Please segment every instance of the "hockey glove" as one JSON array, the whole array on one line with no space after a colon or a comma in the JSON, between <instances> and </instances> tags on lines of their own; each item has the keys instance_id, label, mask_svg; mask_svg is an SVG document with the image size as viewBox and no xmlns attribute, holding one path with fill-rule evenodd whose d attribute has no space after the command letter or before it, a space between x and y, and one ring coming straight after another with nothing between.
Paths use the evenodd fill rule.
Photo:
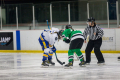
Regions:
<instances>
[{"instance_id":1,"label":"hockey glove","mask_svg":"<svg viewBox=\"0 0 120 80\"><path fill-rule=\"evenodd\" d=\"M65 41L63 42L70 43L70 40L68 39L62 41Z\"/></svg>"},{"instance_id":2,"label":"hockey glove","mask_svg":"<svg viewBox=\"0 0 120 80\"><path fill-rule=\"evenodd\" d=\"M53 46L52 48L51 48L54 53L56 52L56 49L54 45Z\"/></svg>"}]
</instances>

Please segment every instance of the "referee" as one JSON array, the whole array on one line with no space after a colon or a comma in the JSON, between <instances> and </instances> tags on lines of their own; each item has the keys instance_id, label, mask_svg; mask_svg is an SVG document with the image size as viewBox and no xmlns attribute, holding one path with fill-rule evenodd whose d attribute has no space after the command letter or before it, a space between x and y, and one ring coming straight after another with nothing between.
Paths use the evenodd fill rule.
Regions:
<instances>
[{"instance_id":1,"label":"referee","mask_svg":"<svg viewBox=\"0 0 120 80\"><path fill-rule=\"evenodd\" d=\"M96 20L92 17L88 19L87 22L88 25L87 28L86 27L83 34L85 38L85 44L86 42L87 35L89 35L89 42L88 43L85 51L86 55L86 64L90 64L91 60L91 52L93 49L94 47L94 50L96 57L98 61L97 64L99 65L100 64L104 64L105 62L102 54L100 50L100 49L102 42L102 37L104 33L102 29L98 26L96 25L95 21Z\"/></svg>"}]
</instances>

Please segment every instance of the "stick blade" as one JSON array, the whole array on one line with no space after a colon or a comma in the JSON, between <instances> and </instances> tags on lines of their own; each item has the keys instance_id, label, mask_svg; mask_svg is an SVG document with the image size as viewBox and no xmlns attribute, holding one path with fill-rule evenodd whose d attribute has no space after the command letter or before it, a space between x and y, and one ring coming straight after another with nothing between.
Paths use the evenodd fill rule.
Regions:
<instances>
[{"instance_id":1,"label":"stick blade","mask_svg":"<svg viewBox=\"0 0 120 80\"><path fill-rule=\"evenodd\" d=\"M63 63L57 59L57 60L61 65L65 64Z\"/></svg>"}]
</instances>

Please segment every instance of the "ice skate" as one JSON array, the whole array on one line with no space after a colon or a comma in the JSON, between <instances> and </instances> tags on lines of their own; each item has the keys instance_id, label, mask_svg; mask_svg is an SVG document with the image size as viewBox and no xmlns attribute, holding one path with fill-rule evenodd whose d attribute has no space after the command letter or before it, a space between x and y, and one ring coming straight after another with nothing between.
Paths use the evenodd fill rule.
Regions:
<instances>
[{"instance_id":1,"label":"ice skate","mask_svg":"<svg viewBox=\"0 0 120 80\"><path fill-rule=\"evenodd\" d=\"M41 65L42 68L48 68L49 66L46 61L43 61Z\"/></svg>"},{"instance_id":2,"label":"ice skate","mask_svg":"<svg viewBox=\"0 0 120 80\"><path fill-rule=\"evenodd\" d=\"M90 62L85 62L85 65L90 65Z\"/></svg>"},{"instance_id":3,"label":"ice skate","mask_svg":"<svg viewBox=\"0 0 120 80\"><path fill-rule=\"evenodd\" d=\"M97 64L100 65L105 65L105 62L103 61L98 61Z\"/></svg>"},{"instance_id":4,"label":"ice skate","mask_svg":"<svg viewBox=\"0 0 120 80\"><path fill-rule=\"evenodd\" d=\"M79 62L79 66L84 67L85 67L85 63L86 64L84 60L83 61L82 60L80 64Z\"/></svg>"},{"instance_id":5,"label":"ice skate","mask_svg":"<svg viewBox=\"0 0 120 80\"><path fill-rule=\"evenodd\" d=\"M46 62L52 66L56 65L54 64L56 63L52 62L52 60L49 60Z\"/></svg>"},{"instance_id":6,"label":"ice skate","mask_svg":"<svg viewBox=\"0 0 120 80\"><path fill-rule=\"evenodd\" d=\"M73 61L70 62L63 67L66 69L72 69L73 67Z\"/></svg>"}]
</instances>

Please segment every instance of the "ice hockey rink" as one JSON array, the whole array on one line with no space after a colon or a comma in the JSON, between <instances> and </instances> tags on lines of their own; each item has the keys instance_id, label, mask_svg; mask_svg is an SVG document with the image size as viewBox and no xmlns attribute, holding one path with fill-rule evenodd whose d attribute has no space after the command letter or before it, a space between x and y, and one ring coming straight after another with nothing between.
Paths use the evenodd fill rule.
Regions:
<instances>
[{"instance_id":1,"label":"ice hockey rink","mask_svg":"<svg viewBox=\"0 0 120 80\"><path fill-rule=\"evenodd\" d=\"M79 61L74 61L74 64L73 69L64 69L64 66L60 65L56 60L55 55L53 55L53 60L56 64L55 66L51 66L48 68L41 68L42 58L42 53L7 53L0 53L0 80L120 80L120 61L118 61L117 57L120 56L120 54L116 53L105 53L103 54L105 58L105 65L98 66L97 64L97 60L94 54L92 54L92 60L90 65L86 65L86 67L81 67L77 64L79 64ZM63 62L68 63L68 60L67 53L58 53L57 55L59 60ZM84 53L83 55L85 55ZM76 57L75 59L77 59Z\"/></svg>"}]
</instances>

